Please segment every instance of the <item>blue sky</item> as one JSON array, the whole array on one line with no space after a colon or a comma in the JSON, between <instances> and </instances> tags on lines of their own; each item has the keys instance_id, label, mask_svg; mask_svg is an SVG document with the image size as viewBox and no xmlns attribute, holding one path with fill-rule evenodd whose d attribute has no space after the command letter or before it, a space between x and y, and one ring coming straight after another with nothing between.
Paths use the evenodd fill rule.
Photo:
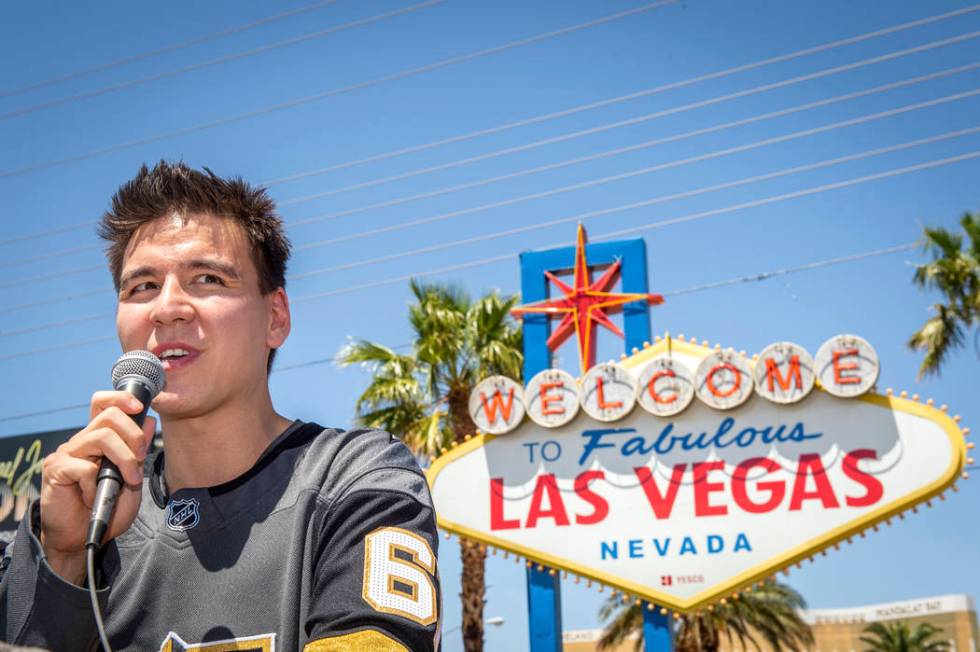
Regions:
<instances>
[{"instance_id":1,"label":"blue sky","mask_svg":"<svg viewBox=\"0 0 980 652\"><path fill-rule=\"evenodd\" d=\"M119 352L112 321L114 299L92 227L117 186L145 162L173 158L271 185L296 247L290 284L295 328L279 359L271 388L281 413L345 427L367 375L328 364L288 367L333 356L351 335L396 345L408 342L406 276L436 272L428 278L459 283L473 292L518 290L518 252L572 242L581 215L592 239L625 229L647 241L651 290L669 295L665 304L650 311L653 330L688 334L753 352L776 340L793 339L813 352L827 337L846 331L871 340L882 360L881 385L937 398L977 429L976 356L971 346L957 353L939 378L916 381L918 357L904 345L938 298L912 287L913 265L926 259L915 249L794 274L671 296L682 289L915 242L925 223L954 227L962 212L978 208L980 73L980 10L798 55L791 53L973 6L962 2L814 3L680 1L524 44L517 41L645 6L642 2L412 2L340 0L217 38L200 38L308 5L298 2L12 4L0 26L0 188L4 209L0 254L0 436L83 424L84 408L14 419L18 415L84 403L92 391L107 384L109 367ZM790 574L788 580L816 607L836 607L948 593L977 594L980 583L980 490L972 479L947 500ZM490 558L487 615L506 619L487 633L489 649L526 646L523 568ZM563 594L565 628L595 627L602 595L566 584ZM447 630L459 623L456 540L441 551ZM83 75L76 73L197 38L201 42ZM600 358L619 354L619 341L600 339ZM426 69L422 67L480 51L484 54ZM446 650L461 649L458 633L447 636ZM68 80L24 89L69 74ZM560 359L575 366L571 348Z\"/></svg>"}]
</instances>

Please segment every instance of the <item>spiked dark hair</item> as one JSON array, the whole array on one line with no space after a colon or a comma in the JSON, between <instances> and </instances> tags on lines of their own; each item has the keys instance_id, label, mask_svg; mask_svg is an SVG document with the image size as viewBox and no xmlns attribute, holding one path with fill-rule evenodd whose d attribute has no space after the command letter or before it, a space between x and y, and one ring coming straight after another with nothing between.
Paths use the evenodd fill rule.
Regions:
<instances>
[{"instance_id":1,"label":"spiked dark hair","mask_svg":"<svg viewBox=\"0 0 980 652\"><path fill-rule=\"evenodd\" d=\"M284 232L282 220L275 211L275 204L264 188L252 186L240 178L221 178L206 167L201 171L192 169L183 162L172 163L161 161L151 169L144 164L133 179L123 184L112 198L111 209L104 213L97 234L109 243L105 251L116 290L120 290L120 278L125 251L131 239L140 227L162 217L174 214L207 214L230 220L240 226L250 245L252 258L258 273L260 292L266 294L286 285L285 274L290 251L290 244ZM275 350L270 352L268 364L270 371Z\"/></svg>"}]
</instances>

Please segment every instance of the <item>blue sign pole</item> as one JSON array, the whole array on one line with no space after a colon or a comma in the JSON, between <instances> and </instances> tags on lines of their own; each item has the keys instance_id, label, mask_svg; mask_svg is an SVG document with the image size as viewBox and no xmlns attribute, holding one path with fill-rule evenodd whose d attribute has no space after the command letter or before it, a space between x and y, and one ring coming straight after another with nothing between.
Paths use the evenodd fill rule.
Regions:
<instances>
[{"instance_id":1,"label":"blue sign pole","mask_svg":"<svg viewBox=\"0 0 980 652\"><path fill-rule=\"evenodd\" d=\"M529 648L531 652L560 652L562 648L562 633L559 573L550 574L548 568L539 569L533 564L527 568L527 591L529 618ZM592 265L607 265L622 259L621 286L624 293L648 293L645 242L641 239L623 241L586 245L586 257ZM525 252L520 255L522 302L526 304L548 299L548 283L544 271L556 272L573 269L575 262L575 246L538 252ZM551 330L548 315L528 314L523 317L524 377L525 383L541 371L551 367L551 353L545 344ZM650 339L650 326L646 302L635 302L624 306L625 353L629 354L633 348L639 348ZM646 649L661 652L672 652L671 648L652 647Z\"/></svg>"},{"instance_id":2,"label":"blue sign pole","mask_svg":"<svg viewBox=\"0 0 980 652\"><path fill-rule=\"evenodd\" d=\"M529 648L531 652L561 652L562 648L561 587L558 573L551 575L546 567L540 570L533 564L526 569L529 631Z\"/></svg>"},{"instance_id":3,"label":"blue sign pole","mask_svg":"<svg viewBox=\"0 0 980 652\"><path fill-rule=\"evenodd\" d=\"M533 564L526 568L529 635L529 651L534 652L560 652L562 648L562 634L560 592L560 579L558 574L550 575L546 569L540 570ZM551 353L545 344L550 331L549 318L545 315L526 315L523 320L524 376L525 382L541 371L551 366ZM547 279L544 275L544 269L555 269L560 268L549 255L555 252L529 252L521 255L521 275L522 301L526 302L542 300L548 297Z\"/></svg>"},{"instance_id":4,"label":"blue sign pole","mask_svg":"<svg viewBox=\"0 0 980 652\"><path fill-rule=\"evenodd\" d=\"M656 608L652 609L646 608L644 612L644 621L643 630L644 648L646 652L673 652L673 640L670 619L666 614L662 615Z\"/></svg>"}]
</instances>

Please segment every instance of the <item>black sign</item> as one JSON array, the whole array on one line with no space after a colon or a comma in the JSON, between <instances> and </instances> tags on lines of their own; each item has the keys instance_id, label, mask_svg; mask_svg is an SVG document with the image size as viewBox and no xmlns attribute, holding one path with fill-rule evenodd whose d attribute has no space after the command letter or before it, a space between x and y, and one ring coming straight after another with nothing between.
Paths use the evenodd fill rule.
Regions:
<instances>
[{"instance_id":1,"label":"black sign","mask_svg":"<svg viewBox=\"0 0 980 652\"><path fill-rule=\"evenodd\" d=\"M19 522L24 516L29 504L40 496L41 464L45 456L53 451L83 427L36 433L4 438L0 439L0 541L12 540Z\"/></svg>"}]
</instances>

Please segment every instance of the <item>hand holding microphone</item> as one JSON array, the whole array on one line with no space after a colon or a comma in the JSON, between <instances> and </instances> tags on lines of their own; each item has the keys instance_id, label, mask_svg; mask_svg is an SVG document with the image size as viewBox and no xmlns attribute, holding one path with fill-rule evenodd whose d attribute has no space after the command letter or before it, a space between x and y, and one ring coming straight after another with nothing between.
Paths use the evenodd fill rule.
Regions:
<instances>
[{"instance_id":1,"label":"hand holding microphone","mask_svg":"<svg viewBox=\"0 0 980 652\"><path fill-rule=\"evenodd\" d=\"M140 504L144 461L155 430L155 419L145 417L149 404L164 385L164 374L161 362L151 352L135 351L123 355L113 368L113 391L98 391L92 397L89 424L46 458L42 467L41 512L41 542L52 568L66 580L80 585L85 575L85 549L87 540L97 537L98 543L112 539L128 529L135 518Z\"/></svg>"}]
</instances>

